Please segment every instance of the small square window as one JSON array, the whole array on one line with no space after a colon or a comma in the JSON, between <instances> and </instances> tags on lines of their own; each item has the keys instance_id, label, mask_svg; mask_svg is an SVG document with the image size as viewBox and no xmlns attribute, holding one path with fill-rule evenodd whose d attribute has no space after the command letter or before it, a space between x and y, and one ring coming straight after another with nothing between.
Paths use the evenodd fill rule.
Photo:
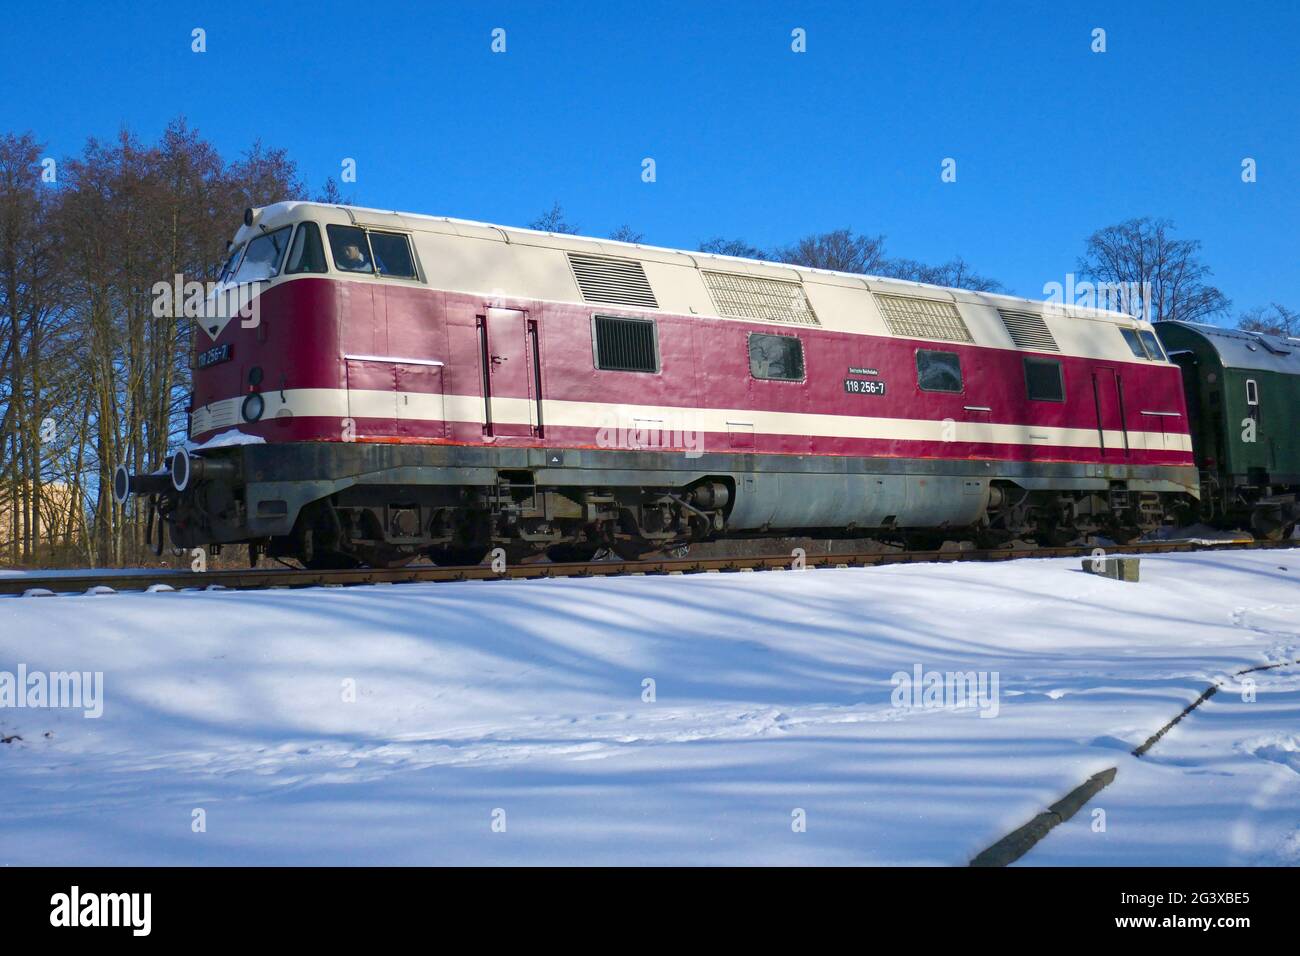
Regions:
<instances>
[{"instance_id":1,"label":"small square window","mask_svg":"<svg viewBox=\"0 0 1300 956\"><path fill-rule=\"evenodd\" d=\"M345 272L374 274L368 241L364 230L356 227L331 224L326 227L335 266L340 270Z\"/></svg>"},{"instance_id":2,"label":"small square window","mask_svg":"<svg viewBox=\"0 0 1300 956\"><path fill-rule=\"evenodd\" d=\"M798 382L804 379L804 360L801 340L795 336L757 333L750 333L748 340L748 349L751 374L755 379Z\"/></svg>"},{"instance_id":3,"label":"small square window","mask_svg":"<svg viewBox=\"0 0 1300 956\"><path fill-rule=\"evenodd\" d=\"M1023 360L1028 399L1037 401L1063 402L1065 397L1061 362L1055 360L1045 359L1027 358Z\"/></svg>"},{"instance_id":4,"label":"small square window","mask_svg":"<svg viewBox=\"0 0 1300 956\"><path fill-rule=\"evenodd\" d=\"M401 234L370 231L369 236L372 251L377 271L384 276L404 278L415 278L416 274L407 236Z\"/></svg>"},{"instance_id":5,"label":"small square window","mask_svg":"<svg viewBox=\"0 0 1300 956\"><path fill-rule=\"evenodd\" d=\"M918 349L916 353L916 359L919 388L925 391L959 393L964 389L959 355L954 352Z\"/></svg>"}]
</instances>

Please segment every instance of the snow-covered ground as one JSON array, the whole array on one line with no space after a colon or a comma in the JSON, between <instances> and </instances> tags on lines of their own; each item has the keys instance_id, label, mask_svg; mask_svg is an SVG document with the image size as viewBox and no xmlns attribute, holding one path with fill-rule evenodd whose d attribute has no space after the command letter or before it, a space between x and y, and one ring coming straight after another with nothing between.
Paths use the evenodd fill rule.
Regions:
<instances>
[{"instance_id":1,"label":"snow-covered ground","mask_svg":"<svg viewBox=\"0 0 1300 956\"><path fill-rule=\"evenodd\" d=\"M1251 665L1300 659L1300 551L1204 553L1143 558L1140 584L1086 575L1075 560L580 580L475 582L256 592L192 592L0 599L0 672L103 671L103 717L88 720L79 709L0 709L0 763L0 865L220 863L961 864L1102 768L1119 767L1117 781L1022 859L1021 864L1243 864L1300 862L1300 665L1256 673L1253 703L1233 681L1138 760L1128 752L1185 707L1214 679ZM894 675L916 671L982 673L988 697L961 707L930 706L895 687Z\"/></svg>"}]
</instances>

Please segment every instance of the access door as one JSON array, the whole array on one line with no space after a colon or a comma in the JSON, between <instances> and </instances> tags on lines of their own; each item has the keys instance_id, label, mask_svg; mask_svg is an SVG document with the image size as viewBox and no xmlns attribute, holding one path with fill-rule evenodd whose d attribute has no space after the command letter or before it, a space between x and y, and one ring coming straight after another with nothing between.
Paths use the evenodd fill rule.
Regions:
<instances>
[{"instance_id":1,"label":"access door","mask_svg":"<svg viewBox=\"0 0 1300 956\"><path fill-rule=\"evenodd\" d=\"M394 362L347 358L346 363L348 416L351 421L343 423L345 441L360 437L388 437L396 434L397 402L396 367Z\"/></svg>"},{"instance_id":2,"label":"access door","mask_svg":"<svg viewBox=\"0 0 1300 956\"><path fill-rule=\"evenodd\" d=\"M1117 462L1126 460L1129 454L1129 434L1126 427L1122 382L1119 372L1113 368L1096 368L1093 373L1093 393L1102 461Z\"/></svg>"},{"instance_id":3,"label":"access door","mask_svg":"<svg viewBox=\"0 0 1300 956\"><path fill-rule=\"evenodd\" d=\"M396 410L399 437L413 440L426 439L441 439L446 437L442 366L441 362L407 360L396 364L397 397Z\"/></svg>"},{"instance_id":4,"label":"access door","mask_svg":"<svg viewBox=\"0 0 1300 956\"><path fill-rule=\"evenodd\" d=\"M480 346L484 396L484 434L496 437L534 437L540 433L539 359L532 341L536 338L535 323L530 323L526 313L520 310L489 308L479 319Z\"/></svg>"}]
</instances>

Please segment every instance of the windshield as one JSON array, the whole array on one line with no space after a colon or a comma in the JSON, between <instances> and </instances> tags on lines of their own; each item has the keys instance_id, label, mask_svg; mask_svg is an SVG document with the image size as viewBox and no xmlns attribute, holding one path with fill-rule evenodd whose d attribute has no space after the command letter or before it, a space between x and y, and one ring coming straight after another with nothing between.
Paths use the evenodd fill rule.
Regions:
<instances>
[{"instance_id":1,"label":"windshield","mask_svg":"<svg viewBox=\"0 0 1300 956\"><path fill-rule=\"evenodd\" d=\"M248 243L246 253L235 274L235 281L240 283L260 281L272 278L278 274L283 255L289 239L290 227L285 227L261 236Z\"/></svg>"},{"instance_id":2,"label":"windshield","mask_svg":"<svg viewBox=\"0 0 1300 956\"><path fill-rule=\"evenodd\" d=\"M219 276L218 283L224 283L231 279L238 264L240 255L241 255L245 246L241 245L233 248L223 266Z\"/></svg>"},{"instance_id":3,"label":"windshield","mask_svg":"<svg viewBox=\"0 0 1300 956\"><path fill-rule=\"evenodd\" d=\"M1125 341L1135 357L1142 359L1148 357L1135 330L1127 328L1121 328L1120 331Z\"/></svg>"},{"instance_id":4,"label":"windshield","mask_svg":"<svg viewBox=\"0 0 1300 956\"><path fill-rule=\"evenodd\" d=\"M1160 345L1153 332L1146 330L1140 330L1139 333L1142 343L1146 346L1148 353L1151 359L1159 361L1166 360Z\"/></svg>"}]
</instances>

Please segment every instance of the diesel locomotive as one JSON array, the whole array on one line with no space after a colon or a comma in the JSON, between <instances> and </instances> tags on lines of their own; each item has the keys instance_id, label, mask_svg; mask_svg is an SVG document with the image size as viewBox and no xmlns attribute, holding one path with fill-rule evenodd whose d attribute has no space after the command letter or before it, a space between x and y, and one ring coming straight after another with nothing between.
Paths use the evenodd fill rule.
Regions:
<instances>
[{"instance_id":1,"label":"diesel locomotive","mask_svg":"<svg viewBox=\"0 0 1300 956\"><path fill-rule=\"evenodd\" d=\"M1029 535L1056 541L1094 533L1124 540L1187 515L1231 516L1263 506L1274 532L1294 521L1295 437L1288 407L1255 416L1256 442L1238 461L1194 419L1218 395L1225 422L1237 419L1236 375L1194 339L1207 333L1179 327L1176 346L1163 344L1151 325L1128 315L882 278L391 211L287 201L246 212L217 286L196 324L189 442L170 457L164 474L115 476L116 496L144 495L157 529L178 548L246 543L251 554L296 559L310 567L395 566L425 555L440 563L473 563L498 546L514 559L544 552L557 560L579 560L607 548L627 557L710 539L800 533L909 540L964 532L988 544ZM1247 502L1224 486L1240 476L1257 482ZM221 305L231 289L254 291L238 309ZM1261 402L1276 387L1257 374ZM1218 384L1198 391L1212 365Z\"/></svg>"}]
</instances>

